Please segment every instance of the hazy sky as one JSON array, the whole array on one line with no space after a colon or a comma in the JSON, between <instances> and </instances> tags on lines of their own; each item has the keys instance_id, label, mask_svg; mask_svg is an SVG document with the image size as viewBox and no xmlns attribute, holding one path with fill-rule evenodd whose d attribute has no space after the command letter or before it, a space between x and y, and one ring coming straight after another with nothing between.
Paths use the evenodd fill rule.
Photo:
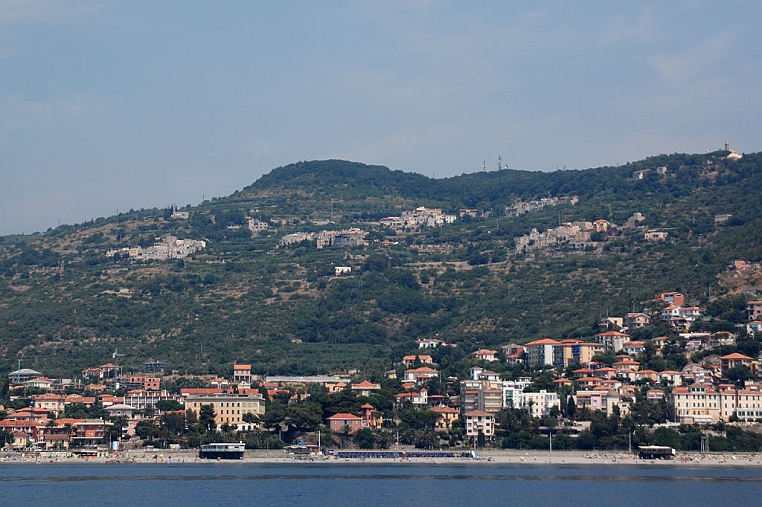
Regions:
<instances>
[{"instance_id":1,"label":"hazy sky","mask_svg":"<svg viewBox=\"0 0 762 507\"><path fill-rule=\"evenodd\" d=\"M142 207L182 206L233 193L275 167L302 160L340 158L441 177L481 170L483 159L494 170L499 154L510 168L551 170L557 167L583 168L624 163L657 154L719 149L727 138L739 152L760 152L762 127L762 2L676 1L396 1L180 1L0 0L0 234L30 233Z\"/></svg>"}]
</instances>

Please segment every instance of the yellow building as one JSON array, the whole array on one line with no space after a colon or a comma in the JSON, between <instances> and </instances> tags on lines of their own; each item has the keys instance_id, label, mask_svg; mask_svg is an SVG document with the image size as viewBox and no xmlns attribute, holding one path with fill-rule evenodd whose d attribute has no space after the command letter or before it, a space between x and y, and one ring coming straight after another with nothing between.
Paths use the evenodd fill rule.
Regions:
<instances>
[{"instance_id":1,"label":"yellow building","mask_svg":"<svg viewBox=\"0 0 762 507\"><path fill-rule=\"evenodd\" d=\"M202 405L210 405L214 408L215 418L218 427L224 424L235 426L242 430L254 429L251 424L244 422L244 415L249 414L257 416L264 415L265 411L264 399L261 394L198 394L188 395L185 399L185 411L191 410L198 415Z\"/></svg>"}]
</instances>

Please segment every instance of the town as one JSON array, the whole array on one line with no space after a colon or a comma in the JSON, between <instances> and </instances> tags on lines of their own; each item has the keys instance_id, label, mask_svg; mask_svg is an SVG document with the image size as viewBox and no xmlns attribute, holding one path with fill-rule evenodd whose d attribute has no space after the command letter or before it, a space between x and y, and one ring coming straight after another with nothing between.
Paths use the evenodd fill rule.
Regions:
<instances>
[{"instance_id":1,"label":"town","mask_svg":"<svg viewBox=\"0 0 762 507\"><path fill-rule=\"evenodd\" d=\"M115 350L109 363L84 369L77 378L47 378L43 373L22 367L8 374L2 393L8 404L0 407L0 436L9 452L65 452L80 456L104 456L123 450L144 448L194 448L213 442L243 442L250 448L285 448L298 442L340 449L385 449L402 444L424 449L495 448L619 449L637 444L684 445L687 437L692 450L721 450L738 430L758 432L762 414L759 346L754 357L744 354L762 328L762 300L752 299L745 304L747 322L733 331L701 331L702 309L688 304L686 295L667 291L656 295L641 311L602 319L600 332L586 339L543 339L491 349L464 351L461 346L434 337L410 342L409 352L380 378L367 378L357 371L305 376L268 375L251 371L251 364L232 363L227 376L178 374L164 361L146 360L139 371L126 371L118 362L124 355ZM457 361L463 376L443 375L441 366ZM665 329L668 334L655 336L653 331ZM759 438L748 443L758 450Z\"/></svg>"}]
</instances>

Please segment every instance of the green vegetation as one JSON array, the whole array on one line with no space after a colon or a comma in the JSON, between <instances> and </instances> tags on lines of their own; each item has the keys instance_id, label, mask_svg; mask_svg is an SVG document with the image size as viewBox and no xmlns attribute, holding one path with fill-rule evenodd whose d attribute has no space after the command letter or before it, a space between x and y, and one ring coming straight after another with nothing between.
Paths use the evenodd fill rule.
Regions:
<instances>
[{"instance_id":1,"label":"green vegetation","mask_svg":"<svg viewBox=\"0 0 762 507\"><path fill-rule=\"evenodd\" d=\"M436 180L420 175L344 161L302 162L277 169L233 195L186 208L190 219L172 219L170 210L140 210L50 230L41 235L0 237L0 374L22 365L53 375L76 376L81 369L110 361L115 348L125 355L119 360L126 370L138 370L149 359L165 360L178 372L227 374L233 361L251 363L256 374L309 374L356 369L376 380L398 360L415 349L415 340L436 335L461 347L437 354L467 354L476 349L549 336L558 339L592 337L602 316L623 314L662 291L681 291L697 304L706 305L713 331L738 323L744 299L717 279L732 260L762 261L762 210L754 191L762 182L762 154L750 154L735 162L725 159L725 151L699 155L662 155L624 166L548 173L506 170ZM515 254L515 239L536 229L542 233L560 222L589 221L603 218L617 225L580 250L567 241L526 253ZM106 256L107 249L149 246L162 236L207 240L207 248L180 260L139 262L122 255ZM474 208L483 216L459 218L454 224L393 232L371 222L424 205L457 215L460 208ZM280 248L279 239L287 233L363 227L375 241L360 247L329 246L319 250L314 240ZM555 206L513 218L501 216L503 209L517 200L579 195L579 204ZM669 232L666 241L645 241L644 230L620 227L635 211L645 215L645 227ZM643 357L656 370L681 366L677 355ZM247 228L247 217L278 225L255 234ZM334 266L351 266L349 275L334 277ZM650 168L642 180L633 179L633 172ZM656 167L667 167L667 176L657 175ZM731 215L727 221L714 221L721 214ZM749 351L760 344L748 342Z\"/></svg>"}]
</instances>

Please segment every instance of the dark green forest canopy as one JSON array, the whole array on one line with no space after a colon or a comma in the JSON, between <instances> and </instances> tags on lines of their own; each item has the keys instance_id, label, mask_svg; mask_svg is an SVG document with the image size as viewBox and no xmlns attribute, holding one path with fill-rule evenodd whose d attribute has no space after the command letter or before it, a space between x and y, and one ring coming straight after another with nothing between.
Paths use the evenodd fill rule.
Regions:
<instances>
[{"instance_id":1,"label":"dark green forest canopy","mask_svg":"<svg viewBox=\"0 0 762 507\"><path fill-rule=\"evenodd\" d=\"M697 155L662 155L622 166L546 173L514 170L483 172L441 179L352 162L332 160L299 163L278 168L233 195L186 208L189 220L172 218L172 210L141 210L54 229L38 235L0 237L0 368L7 373L18 364L51 374L72 375L85 367L109 362L117 348L126 368L139 369L147 359L165 360L177 371L226 373L234 360L253 364L256 373L308 374L359 368L375 376L415 349L417 339L435 336L462 345L458 353L549 336L591 338L602 315L619 315L646 304L656 293L677 290L701 305L738 289L722 285L717 278L733 260L762 261L762 205L756 191L762 182L762 155L748 154L738 161L726 159L727 151ZM536 229L541 233L563 222L606 219L618 226L582 250L563 243L525 253L515 252L515 239ZM110 248L148 246L165 235L207 241L207 248L180 260L140 262L104 255ZM477 209L478 218L460 217L454 224L394 232L375 224L378 219L420 206L437 207L456 216L461 208ZM283 234L350 228L367 230L370 242L367 246L317 248L314 241L279 247ZM514 218L504 217L504 209L518 201L578 195L579 204L555 206ZM271 230L253 234L247 227L249 217L276 225ZM620 227L637 211L646 217L639 230ZM650 229L668 232L666 241L645 241L644 231ZM351 266L350 275L334 277L334 266Z\"/></svg>"}]
</instances>

